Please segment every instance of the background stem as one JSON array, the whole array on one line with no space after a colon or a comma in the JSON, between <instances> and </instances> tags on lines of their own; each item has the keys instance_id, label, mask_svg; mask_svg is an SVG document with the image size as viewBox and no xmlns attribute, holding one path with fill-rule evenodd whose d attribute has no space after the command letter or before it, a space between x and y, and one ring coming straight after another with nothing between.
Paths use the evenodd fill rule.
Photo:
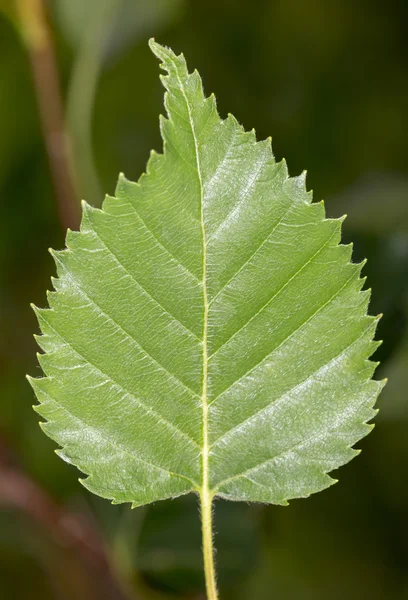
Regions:
<instances>
[{"instance_id":1,"label":"background stem","mask_svg":"<svg viewBox=\"0 0 408 600\"><path fill-rule=\"evenodd\" d=\"M80 219L80 205L78 200L74 183L69 154L69 145L67 133L65 127L57 65L52 37L48 24L45 6L43 0L16 0L20 27L29 55L45 144L58 203L59 214L62 225L65 229L69 227L77 229Z\"/></svg>"},{"instance_id":2,"label":"background stem","mask_svg":"<svg viewBox=\"0 0 408 600\"><path fill-rule=\"evenodd\" d=\"M203 552L205 577L207 596L207 600L218 600L218 595L217 593L214 560L213 532L212 515L212 497L208 490L204 489L201 494L201 507L202 529Z\"/></svg>"},{"instance_id":3,"label":"background stem","mask_svg":"<svg viewBox=\"0 0 408 600\"><path fill-rule=\"evenodd\" d=\"M102 70L112 26L120 2L116 0L101 0L98 10L89 24L80 44L75 60L68 90L67 105L67 122L70 133L72 146L72 154L81 197L86 199L90 204L99 205L103 198L97 170L95 165L92 138L92 118L97 87Z\"/></svg>"}]
</instances>

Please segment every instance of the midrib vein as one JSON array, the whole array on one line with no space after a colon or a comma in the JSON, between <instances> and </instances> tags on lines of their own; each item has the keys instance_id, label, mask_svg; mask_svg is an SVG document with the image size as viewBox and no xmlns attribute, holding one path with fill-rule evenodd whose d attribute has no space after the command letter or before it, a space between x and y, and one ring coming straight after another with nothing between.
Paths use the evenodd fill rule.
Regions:
<instances>
[{"instance_id":1,"label":"midrib vein","mask_svg":"<svg viewBox=\"0 0 408 600\"><path fill-rule=\"evenodd\" d=\"M207 393L208 383L208 318L209 306L207 290L206 273L207 268L206 251L206 236L204 216L204 194L198 142L194 121L189 101L177 68L176 67L177 78L187 109L194 142L195 154L200 192L201 225L202 245L202 279L204 311L203 326L203 337L202 342L203 352L202 393L201 397L202 409L202 433L203 437L202 460L202 495L203 503L210 504L212 499L209 484L209 450L208 427L208 397Z\"/></svg>"}]
</instances>

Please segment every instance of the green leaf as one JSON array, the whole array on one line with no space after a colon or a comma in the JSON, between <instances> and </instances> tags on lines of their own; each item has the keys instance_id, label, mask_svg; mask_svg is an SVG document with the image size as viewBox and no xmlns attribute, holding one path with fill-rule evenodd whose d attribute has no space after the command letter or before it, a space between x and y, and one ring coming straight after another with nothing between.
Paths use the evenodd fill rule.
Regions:
<instances>
[{"instance_id":1,"label":"green leaf","mask_svg":"<svg viewBox=\"0 0 408 600\"><path fill-rule=\"evenodd\" d=\"M151 47L169 74L162 77L168 118L161 118L164 154L152 153L145 173L137 184L120 177L115 197L107 197L101 211L84 204L81 232L67 232L67 250L53 253L58 271L47 309L36 309L43 335L37 340L44 352L38 359L47 377L31 380L40 404L36 409L46 420L44 431L62 447L58 454L89 476L83 482L88 489L115 502L132 502L134 506L197 491L230 499L285 504L289 498L305 497L334 483L327 473L348 462L358 453L351 447L370 431L375 401L383 383L371 380L375 366L368 359L378 344L372 341L378 319L366 315L369 296L360 277L362 265L350 263L352 247L339 245L341 220L326 219L323 203L311 204L311 194L306 192L304 175L289 179L285 162L275 163L269 140L256 142L254 131L246 133L231 114L223 121L218 115L214 96L205 99L198 71L188 75L185 59L151 40Z\"/></svg>"}]
</instances>

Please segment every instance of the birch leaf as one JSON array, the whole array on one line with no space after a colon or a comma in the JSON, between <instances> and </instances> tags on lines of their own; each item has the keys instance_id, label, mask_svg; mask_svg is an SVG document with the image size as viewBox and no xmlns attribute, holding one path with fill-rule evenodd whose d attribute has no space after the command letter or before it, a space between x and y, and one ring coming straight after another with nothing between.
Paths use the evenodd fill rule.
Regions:
<instances>
[{"instance_id":1,"label":"birch leaf","mask_svg":"<svg viewBox=\"0 0 408 600\"><path fill-rule=\"evenodd\" d=\"M286 504L289 498L305 497L334 483L328 473L351 460L358 452L351 447L370 431L374 403L383 383L371 380L375 366L369 359L377 344L373 340L377 319L366 314L370 291L362 291L361 264L351 263L352 247L340 245L341 220L325 219L324 203L312 203L311 194L306 192L304 175L289 179L285 162L275 162L269 140L257 142L254 131L246 132L231 114L224 120L218 115L214 96L205 97L197 70L189 75L184 57L151 41L151 49L162 60L167 117L160 120L164 147L163 154L152 153L145 173L136 184L120 177L115 196L106 198L101 211L84 203L80 232L68 232L65 251L53 252L58 273L47 309L36 309L42 333L37 340L44 353L38 358L46 377L30 380L36 393L45 432L61 446L60 455L87 475L83 483L88 489L117 503L130 502L135 506L194 492L236 500Z\"/></svg>"}]
</instances>

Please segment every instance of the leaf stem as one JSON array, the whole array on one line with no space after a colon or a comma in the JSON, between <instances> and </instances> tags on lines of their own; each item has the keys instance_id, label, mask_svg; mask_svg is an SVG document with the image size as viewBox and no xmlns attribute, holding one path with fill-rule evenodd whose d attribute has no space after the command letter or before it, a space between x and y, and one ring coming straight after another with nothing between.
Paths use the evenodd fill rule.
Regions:
<instances>
[{"instance_id":1,"label":"leaf stem","mask_svg":"<svg viewBox=\"0 0 408 600\"><path fill-rule=\"evenodd\" d=\"M212 511L212 503L213 497L207 488L203 488L200 496L201 500L202 537L203 546L204 568L207 597L207 600L218 600L215 572L213 538Z\"/></svg>"}]
</instances>

